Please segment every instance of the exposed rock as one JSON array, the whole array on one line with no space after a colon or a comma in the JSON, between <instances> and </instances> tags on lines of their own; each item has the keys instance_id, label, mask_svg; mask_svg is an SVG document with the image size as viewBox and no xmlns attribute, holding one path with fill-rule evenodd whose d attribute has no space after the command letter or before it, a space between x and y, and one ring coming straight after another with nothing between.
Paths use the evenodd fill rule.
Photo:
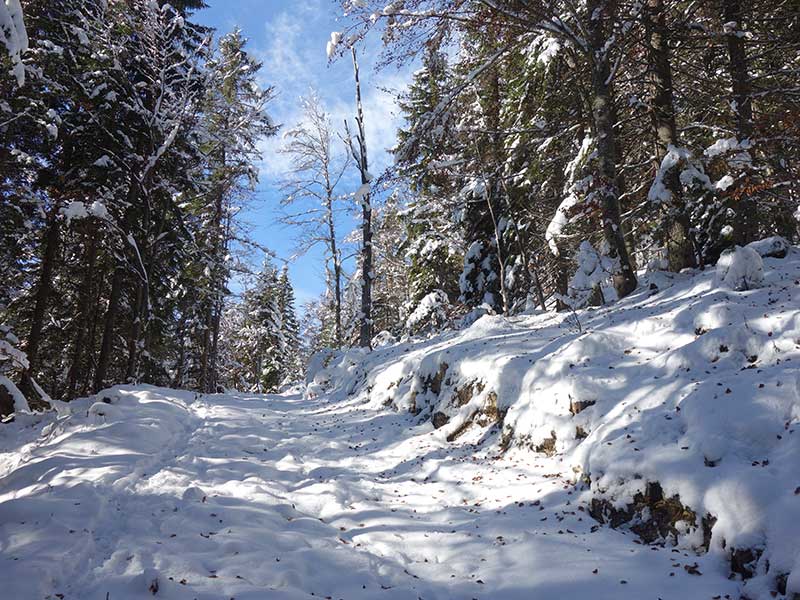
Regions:
<instances>
[{"instance_id":1,"label":"exposed rock","mask_svg":"<svg viewBox=\"0 0 800 600\"><path fill-rule=\"evenodd\" d=\"M443 382L449 366L447 363L441 363L438 372L432 377L425 380L425 389L430 391L437 396L441 393Z\"/></svg>"},{"instance_id":2,"label":"exposed rock","mask_svg":"<svg viewBox=\"0 0 800 600\"><path fill-rule=\"evenodd\" d=\"M466 431L474 424L483 427L488 427L499 423L501 427L507 411L499 409L497 404L498 398L496 392L489 392L483 406L468 418L453 432L447 436L447 440L451 442L456 439ZM474 384L479 393L483 388L483 384L480 382ZM472 384L469 384L469 388L472 389Z\"/></svg>"},{"instance_id":3,"label":"exposed rock","mask_svg":"<svg viewBox=\"0 0 800 600\"><path fill-rule=\"evenodd\" d=\"M487 395L487 399L482 408L476 416L475 420L479 426L486 427L495 424L502 424L505 417L506 411L498 409L497 401L498 399L496 392L489 392Z\"/></svg>"},{"instance_id":4,"label":"exposed rock","mask_svg":"<svg viewBox=\"0 0 800 600\"><path fill-rule=\"evenodd\" d=\"M469 403L476 393L481 393L484 388L484 383L480 381L472 381L457 389L453 401L454 405L460 407Z\"/></svg>"},{"instance_id":5,"label":"exposed rock","mask_svg":"<svg viewBox=\"0 0 800 600\"><path fill-rule=\"evenodd\" d=\"M731 572L739 575L744 579L751 579L756 573L756 565L764 549L745 548L739 549L734 548L731 552Z\"/></svg>"},{"instance_id":6,"label":"exposed rock","mask_svg":"<svg viewBox=\"0 0 800 600\"><path fill-rule=\"evenodd\" d=\"M450 419L445 413L438 411L433 414L432 421L434 428L438 429L444 426L449 423Z\"/></svg>"},{"instance_id":7,"label":"exposed rock","mask_svg":"<svg viewBox=\"0 0 800 600\"><path fill-rule=\"evenodd\" d=\"M781 573L775 577L776 592L781 595L787 596L787 600L800 600L800 593L795 592L788 596L787 595L787 587L789 574L785 573Z\"/></svg>"},{"instance_id":8,"label":"exposed rock","mask_svg":"<svg viewBox=\"0 0 800 600\"><path fill-rule=\"evenodd\" d=\"M684 522L693 527L698 527L697 514L682 504L678 495L666 498L659 482L649 482L646 486L645 491L637 493L634 497L633 502L623 509L615 508L609 500L597 498L592 499L589 511L590 515L601 523L607 523L614 529L628 524L630 530L637 534L643 542L651 544L666 540L676 545L679 532L677 526L678 522ZM700 525L703 529L703 551L707 551L711 540L711 530L716 520L712 515L708 515L701 520Z\"/></svg>"},{"instance_id":9,"label":"exposed rock","mask_svg":"<svg viewBox=\"0 0 800 600\"><path fill-rule=\"evenodd\" d=\"M551 437L545 438L542 442L535 446L534 450L539 453L543 453L548 456L553 456L556 452L556 440L557 440L555 431L551 431Z\"/></svg>"},{"instance_id":10,"label":"exposed rock","mask_svg":"<svg viewBox=\"0 0 800 600\"><path fill-rule=\"evenodd\" d=\"M596 400L585 400L581 401L575 400L570 400L570 413L574 416L582 412L588 408L596 404Z\"/></svg>"},{"instance_id":11,"label":"exposed rock","mask_svg":"<svg viewBox=\"0 0 800 600\"><path fill-rule=\"evenodd\" d=\"M446 438L448 442L452 442L462 435L465 432L473 425L474 421L472 418L468 418L461 425L452 432Z\"/></svg>"}]
</instances>

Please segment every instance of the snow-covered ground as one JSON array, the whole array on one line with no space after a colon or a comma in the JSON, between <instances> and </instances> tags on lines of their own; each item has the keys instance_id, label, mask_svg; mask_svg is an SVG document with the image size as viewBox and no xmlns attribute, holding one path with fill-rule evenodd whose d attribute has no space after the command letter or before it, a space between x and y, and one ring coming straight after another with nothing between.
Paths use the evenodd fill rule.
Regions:
<instances>
[{"instance_id":1,"label":"snow-covered ground","mask_svg":"<svg viewBox=\"0 0 800 600\"><path fill-rule=\"evenodd\" d=\"M261 600L322 598L453 599L605 598L705 598L737 591L718 559L635 544L633 536L597 526L579 503L557 462L520 451L498 458L494 449L477 450L467 441L451 446L426 425L410 430L411 416L366 408L352 401L338 403L289 397L206 396L152 388L117 388L106 395L112 404L81 401L67 418L20 417L2 430L3 469L0 492L0 572L5 598L82 600L146 598L157 587L156 598ZM22 439L28 442L20 451L8 448ZM691 575L684 567L696 565L702 575Z\"/></svg>"},{"instance_id":2,"label":"snow-covered ground","mask_svg":"<svg viewBox=\"0 0 800 600\"><path fill-rule=\"evenodd\" d=\"M418 422L437 424L439 437L458 440L465 433L499 441L502 446L552 454L550 469L581 485L580 499L604 519L643 532L644 539L664 538L682 548L713 555L749 579L743 590L751 598L800 595L800 251L776 246L787 257L761 259L758 254L772 252L774 238L722 257L718 269L677 274L657 272L642 276L637 291L614 305L567 314L544 313L512 318L485 316L466 329L431 338L383 347L366 355L354 351L330 357L325 368L315 364L310 392L338 399L354 392L376 409L384 405L418 414ZM499 435L483 429L494 423Z\"/></svg>"},{"instance_id":3,"label":"snow-covered ground","mask_svg":"<svg viewBox=\"0 0 800 600\"><path fill-rule=\"evenodd\" d=\"M146 387L120 387L70 405L71 414L18 415L0 431L0 597L13 599L114 600L145 598L216 600L310 599L629 599L792 598L800 589L800 431L800 254L794 249L786 259L765 259L763 288L740 292L719 288L713 273L649 276L635 295L609 308L582 311L576 316L545 314L514 318L484 317L468 328L427 339L385 346L368 354L349 352L314 364L313 382L304 396L205 395ZM588 514L592 506L608 520L657 482L665 499L643 498L619 529L600 524ZM638 536L661 510L667 540L648 546ZM729 577L734 550L754 575L746 584Z\"/></svg>"}]
</instances>

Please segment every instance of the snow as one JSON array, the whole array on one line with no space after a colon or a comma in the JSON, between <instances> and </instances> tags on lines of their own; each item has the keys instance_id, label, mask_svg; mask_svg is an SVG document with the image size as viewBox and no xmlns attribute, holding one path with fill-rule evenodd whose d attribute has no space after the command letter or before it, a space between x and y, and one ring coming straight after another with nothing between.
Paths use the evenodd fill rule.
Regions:
<instances>
[{"instance_id":1,"label":"snow","mask_svg":"<svg viewBox=\"0 0 800 600\"><path fill-rule=\"evenodd\" d=\"M405 330L412 335L416 333L438 331L449 322L449 318L448 313L451 307L447 294L441 290L434 290L422 298L408 317L405 324Z\"/></svg>"},{"instance_id":2,"label":"snow","mask_svg":"<svg viewBox=\"0 0 800 600\"><path fill-rule=\"evenodd\" d=\"M8 339L8 333L6 333L6 339L0 339L0 366L5 366L5 361L10 361L10 363L13 367L18 368L27 369L29 366L28 360L26 354L22 351L16 348L16 343ZM0 326L0 333L4 332L2 326Z\"/></svg>"},{"instance_id":3,"label":"snow","mask_svg":"<svg viewBox=\"0 0 800 600\"><path fill-rule=\"evenodd\" d=\"M326 50L326 55L329 60L333 57L340 42L342 38L342 32L331 32L330 39L327 43Z\"/></svg>"},{"instance_id":4,"label":"snow","mask_svg":"<svg viewBox=\"0 0 800 600\"><path fill-rule=\"evenodd\" d=\"M764 279L764 267L762 258L758 251L750 246L741 247L737 245L735 248L725 251L718 261L716 269L716 279L718 284L733 290L740 291L762 287Z\"/></svg>"},{"instance_id":5,"label":"snow","mask_svg":"<svg viewBox=\"0 0 800 600\"><path fill-rule=\"evenodd\" d=\"M641 274L641 288L611 307L513 317L484 314L465 328L424 339L387 344L375 350L326 351L313 357L305 395L200 394L143 386L120 386L70 404L70 414L20 414L0 429L0 571L6 598L127 599L151 597L175 600L348 598L525 600L532 598L635 600L643 599L772 598L776 577L786 575L788 596L800 592L800 507L796 490L800 444L800 347L800 251L793 247L786 258L765 258L762 288L738 291L717 287L713 272ZM700 529L683 520L666 546L639 544L631 531L600 526L587 513L590 500L600 498L620 507L655 480L699 516L715 516L708 553L701 550ZM732 548L764 548L753 580L728 579ZM552 436L552 457L531 450Z\"/></svg>"},{"instance_id":6,"label":"snow","mask_svg":"<svg viewBox=\"0 0 800 600\"><path fill-rule=\"evenodd\" d=\"M108 168L113 166L113 162L108 155L103 155L102 157L96 160L93 164L93 166L104 168Z\"/></svg>"},{"instance_id":7,"label":"snow","mask_svg":"<svg viewBox=\"0 0 800 600\"><path fill-rule=\"evenodd\" d=\"M575 482L590 480L575 497L578 503L601 497L622 508L650 482L659 482L668 498L674 495L699 516L695 525L681 524L677 550L694 554L703 542L698 519L709 514L717 519L711 532L709 552L699 555L712 563L703 573L727 576L732 549L763 548L756 576L741 587L749 599L771 598L776 578L789 574L790 590L800 592L800 510L795 456L800 449L800 380L796 364L800 357L800 291L795 283L800 276L800 252L793 248L786 259L764 258L762 287L740 291L719 286L713 270L696 273L642 273L640 290L609 308L578 310L575 315L550 313L519 317L483 316L467 328L422 342L406 343L371 353L366 363L355 363L345 371L330 371L325 393L339 399L355 387L368 403L417 413L422 424L443 413L437 435L468 441L505 439L511 449L532 460L531 449L550 443L555 453L548 468ZM734 271L756 277L760 256L751 248L735 252L729 262ZM484 426L497 420L504 413L494 432ZM707 597L695 590L687 598Z\"/></svg>"},{"instance_id":8,"label":"snow","mask_svg":"<svg viewBox=\"0 0 800 600\"><path fill-rule=\"evenodd\" d=\"M546 230L545 235L545 239L553 256L559 256L560 252L558 245L558 238L562 236L564 228L568 225L570 212L580 201L576 194L571 193L562 200Z\"/></svg>"},{"instance_id":9,"label":"snow","mask_svg":"<svg viewBox=\"0 0 800 600\"><path fill-rule=\"evenodd\" d=\"M715 189L722 191L726 191L729 188L735 183L735 179L729 175L725 175L718 181L714 185Z\"/></svg>"},{"instance_id":10,"label":"snow","mask_svg":"<svg viewBox=\"0 0 800 600\"><path fill-rule=\"evenodd\" d=\"M762 257L771 257L784 258L791 250L791 244L784 238L780 236L774 236L749 243L748 247L753 249Z\"/></svg>"},{"instance_id":11,"label":"snow","mask_svg":"<svg viewBox=\"0 0 800 600\"><path fill-rule=\"evenodd\" d=\"M679 148L671 144L669 144L665 155L660 165L653 183L648 193L648 199L650 202L663 203L668 203L672 198L672 193L666 186L664 182L664 178L668 172L682 162L690 164L691 158L691 154L686 148Z\"/></svg>"},{"instance_id":12,"label":"snow","mask_svg":"<svg viewBox=\"0 0 800 600\"><path fill-rule=\"evenodd\" d=\"M549 66L561 50L561 44L558 38L547 34L540 34L533 40L528 49L528 53L531 59L545 67Z\"/></svg>"},{"instance_id":13,"label":"snow","mask_svg":"<svg viewBox=\"0 0 800 600\"><path fill-rule=\"evenodd\" d=\"M354 195L354 201L358 204L363 205L365 202L365 200L369 194L371 188L370 183L364 183L357 189Z\"/></svg>"},{"instance_id":14,"label":"snow","mask_svg":"<svg viewBox=\"0 0 800 600\"><path fill-rule=\"evenodd\" d=\"M12 65L12 72L16 79L17 83L21 88L25 81L25 70L22 61L22 54L28 50L28 38L23 19L23 12L19 0L3 0L0 4L0 41L5 47L11 59Z\"/></svg>"},{"instance_id":15,"label":"snow","mask_svg":"<svg viewBox=\"0 0 800 600\"><path fill-rule=\"evenodd\" d=\"M750 147L749 141L745 140L741 143L735 138L723 138L715 141L712 145L705 149L704 155L709 158L713 158L718 156L735 150L746 149Z\"/></svg>"},{"instance_id":16,"label":"snow","mask_svg":"<svg viewBox=\"0 0 800 600\"><path fill-rule=\"evenodd\" d=\"M735 584L713 574L714 561L634 545L628 536L604 528L592 533L593 521L574 508L575 498L562 477L550 477L548 461L517 455L498 458L467 445L452 448L427 425L415 427L408 415L375 410L353 401L303 400L295 396L201 395L147 387L119 387L80 402L72 417L23 416L0 431L4 486L0 498L0 570L8 598L35 598L63 594L65 599L111 598L124 600L148 597L199 600L327 597L365 599L529 598L532 589L545 597L640 598L655 588L673 598L705 597L735 590ZM699 564L709 575L698 579L670 566L675 561Z\"/></svg>"},{"instance_id":17,"label":"snow","mask_svg":"<svg viewBox=\"0 0 800 600\"><path fill-rule=\"evenodd\" d=\"M602 286L616 270L614 262L607 257L600 255L589 242L584 240L580 244L576 258L577 268L575 273L568 283L569 298L562 298L568 305L574 308L579 308L586 305L595 289L602 288Z\"/></svg>"},{"instance_id":18,"label":"snow","mask_svg":"<svg viewBox=\"0 0 800 600\"><path fill-rule=\"evenodd\" d=\"M93 216L100 219L106 219L109 215L106 207L101 201L94 201L89 205L80 201L71 201L67 206L60 209L60 213L68 223L74 220L79 220Z\"/></svg>"}]
</instances>

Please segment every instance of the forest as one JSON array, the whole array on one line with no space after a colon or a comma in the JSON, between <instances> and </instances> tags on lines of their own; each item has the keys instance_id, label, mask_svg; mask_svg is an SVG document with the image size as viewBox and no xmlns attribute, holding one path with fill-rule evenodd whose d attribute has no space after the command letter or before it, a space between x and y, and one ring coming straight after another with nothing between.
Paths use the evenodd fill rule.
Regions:
<instances>
[{"instance_id":1,"label":"forest","mask_svg":"<svg viewBox=\"0 0 800 600\"><path fill-rule=\"evenodd\" d=\"M554 311L614 301L636 289L638 268L685 269L714 265L724 249L774 235L797 242L800 16L795 2L663 2L639 2L456 2L344 3L347 28L331 35L329 59L350 60L350 48L379 28L385 45L382 67L416 60L419 67L397 101L406 124L398 132L394 166L375 177L368 171L363 120L346 132L332 124L321 97L305 97L302 123L276 124L268 117L273 88L259 83L265 79L239 31L219 36L190 20L202 2L23 2L29 50L7 56L2 85L2 313L6 370L35 405L42 394L66 400L121 382L142 382L207 391L230 386L271 391L299 377L304 357L323 347L366 346L383 330L396 337L442 327L474 310L510 316L535 307ZM294 169L287 175L284 219L298 227L301 245L324 244L326 293L306 309L302 352L290 281L237 216L257 182L260 140L281 128ZM337 221L341 210L356 211L364 205L352 235ZM345 189L347 170L363 174L361 189ZM232 294L228 281L246 276L247 292ZM296 364L278 364L289 348Z\"/></svg>"},{"instance_id":2,"label":"forest","mask_svg":"<svg viewBox=\"0 0 800 600\"><path fill-rule=\"evenodd\" d=\"M800 598L800 562L796 424L800 421L800 253L800 0L315 0L297 14L330 16L330 37L309 33L320 66L347 65L347 110L343 123L332 90L314 88L295 100L294 122L274 118L282 83L242 24L212 28L201 18L214 0L0 0L0 416L0 497L33 456L79 425L111 427L125 443L147 444L137 427L152 427L156 446L127 447L156 461L130 466L132 480L160 470L162 479L116 485L101 505L122 507L163 484L192 506L231 492L205 470L185 481L167 454L195 456L232 435L217 458L262 451L277 475L230 472L233 499L262 502L247 482L254 478L293 509L340 531L292 530L291 535L331 541L254 588L188 588L151 547L145 561L136 552L151 542L131 538L135 583L106 574L119 559L95 563L100 536L80 558L96 569L64 567L37 596L20 582L17 598L62 597L70 572L82 573L70 598L213 597L261 598L259 589L285 590L279 598L352 597L445 598L473 597L476 559L461 564L455 544L449 559L462 588L447 586L431 541L388 542L378 533L361 541L383 561L377 571L353 558L354 577L338 582L332 547L357 541L348 509L368 516L369 491L395 475L403 497L434 493L402 468L413 461L431 486L446 472L464 480L442 497L435 527L457 520L453 534L494 526L492 568L526 569L498 548L552 500L560 528L577 538L564 557L585 551L590 515L609 546L628 552L617 527L674 552L680 581L636 579L622 597L628 569L661 572L653 557L611 561L597 597L735 598ZM403 73L401 89L391 90L397 122L388 166L375 152L379 116L364 106L380 74ZM493 583L488 599L584 597L594 586L561 568L556 578L573 586L560 593L539 578ZM535 509L531 518L460 521L459 503L480 513L483 501L495 511ZM314 296L298 295L293 265L317 256ZM282 225L293 252L277 252L252 216ZM521 462L539 486L571 490L532 496L511 472ZM301 546L272 521L262 528L293 552ZM526 537L521 553L541 558L556 550ZM337 488L303 496L300 474ZM381 524L393 518L389 491L380 489ZM15 549L0 520L0 562ZM253 569L262 556L249 546L243 561ZM260 7L276 21L284 3ZM405 515L398 531L414 530L414 514ZM280 193L261 199L265 179ZM318 575L303 571L317 560L326 565ZM97 453L114 452L96 433ZM278 176L264 164L286 165ZM208 556L232 555L217 547Z\"/></svg>"}]
</instances>

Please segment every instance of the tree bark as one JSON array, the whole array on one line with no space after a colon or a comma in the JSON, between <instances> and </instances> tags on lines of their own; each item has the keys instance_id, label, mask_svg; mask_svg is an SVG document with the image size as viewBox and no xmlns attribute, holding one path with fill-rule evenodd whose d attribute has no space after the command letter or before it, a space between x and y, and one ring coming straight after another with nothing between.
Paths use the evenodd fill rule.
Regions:
<instances>
[{"instance_id":1,"label":"tree bark","mask_svg":"<svg viewBox=\"0 0 800 600\"><path fill-rule=\"evenodd\" d=\"M672 74L669 45L669 31L666 25L665 9L663 0L647 0L643 13L646 37L648 68L648 77L650 85L650 109L652 132L656 149L656 161L654 166L657 170L663 157L668 153L670 146L679 146L675 117ZM689 217L676 165L664 175L664 184L671 196L671 202L666 217L667 222L665 242L669 269L675 273L686 267L693 267L697 265L691 238Z\"/></svg>"},{"instance_id":2,"label":"tree bark","mask_svg":"<svg viewBox=\"0 0 800 600\"><path fill-rule=\"evenodd\" d=\"M131 383L135 383L137 378L139 341L142 329L142 320L143 304L145 300L145 284L141 281L137 281L136 284L134 305L132 311L132 321L127 343L128 357L125 378L126 382Z\"/></svg>"},{"instance_id":3,"label":"tree bark","mask_svg":"<svg viewBox=\"0 0 800 600\"><path fill-rule=\"evenodd\" d=\"M732 31L726 34L729 62L729 74L731 81L733 96L733 103L739 140L751 139L753 132L753 118L750 77L748 71L748 64L744 38L736 34L743 29L743 13L741 0L722 0L724 24L735 24ZM735 203L736 223L734 230L734 239L737 244L744 245L757 238L758 226L757 212L754 200L743 194Z\"/></svg>"},{"instance_id":4,"label":"tree bark","mask_svg":"<svg viewBox=\"0 0 800 600\"><path fill-rule=\"evenodd\" d=\"M370 348L372 337L372 280L373 262L371 212L370 194L368 193L361 197L362 207L362 238L361 259L362 281L361 308L359 343L361 347ZM358 63L354 47L352 51L356 89L357 117L359 150L358 161L362 186L370 183L363 111Z\"/></svg>"},{"instance_id":5,"label":"tree bark","mask_svg":"<svg viewBox=\"0 0 800 600\"><path fill-rule=\"evenodd\" d=\"M342 345L342 324L341 289L342 269L338 252L335 227L333 215L333 191L331 188L328 174L326 172L326 204L329 245L333 263L334 291L335 346L338 347Z\"/></svg>"},{"instance_id":6,"label":"tree bark","mask_svg":"<svg viewBox=\"0 0 800 600\"><path fill-rule=\"evenodd\" d=\"M78 299L78 313L77 326L73 345L72 360L67 379L67 385L65 396L67 400L74 398L81 374L87 343L90 343L89 332L90 325L91 303L95 266L97 254L97 243L98 233L96 227L92 226L85 252L85 271Z\"/></svg>"},{"instance_id":7,"label":"tree bark","mask_svg":"<svg viewBox=\"0 0 800 600\"><path fill-rule=\"evenodd\" d=\"M104 321L104 327L97 367L94 378L93 389L95 393L99 392L105 385L113 347L113 339L117 316L119 311L119 307L124 274L124 266L118 261L115 267L111 283L111 287L109 299Z\"/></svg>"},{"instance_id":8,"label":"tree bark","mask_svg":"<svg viewBox=\"0 0 800 600\"><path fill-rule=\"evenodd\" d=\"M104 327L99 356L93 384L93 389L95 393L101 390L105 385L113 349L113 337L119 310L125 269L122 259L114 257L115 265L111 283L111 288L104 321ZM134 206L139 198L139 187L135 181L130 184L126 199L128 207ZM132 216L130 207L125 212L121 229L123 239L127 238L130 228L130 223ZM123 240L123 244L128 242Z\"/></svg>"},{"instance_id":9,"label":"tree bark","mask_svg":"<svg viewBox=\"0 0 800 600\"><path fill-rule=\"evenodd\" d=\"M608 37L606 26L606 19L613 17L613 3L606 0L588 0L589 41L592 58L592 114L597 140L598 169L596 191L599 197L599 201L603 232L610 258L618 261L619 269L613 276L613 281L618 297L622 298L632 292L637 286L637 281L625 242L621 221L617 181L618 171L616 162L617 150L613 105L614 99L611 72L607 47Z\"/></svg>"},{"instance_id":10,"label":"tree bark","mask_svg":"<svg viewBox=\"0 0 800 600\"><path fill-rule=\"evenodd\" d=\"M58 248L60 244L60 221L58 217L57 207L53 206L48 217L48 224L43 241L44 249L37 288L31 320L31 325L25 349L29 363L29 368L22 374L21 387L21 392L28 397L32 408L41 408L42 404L38 399L32 379L38 367L39 359L39 351L46 313L52 291L52 281Z\"/></svg>"}]
</instances>

